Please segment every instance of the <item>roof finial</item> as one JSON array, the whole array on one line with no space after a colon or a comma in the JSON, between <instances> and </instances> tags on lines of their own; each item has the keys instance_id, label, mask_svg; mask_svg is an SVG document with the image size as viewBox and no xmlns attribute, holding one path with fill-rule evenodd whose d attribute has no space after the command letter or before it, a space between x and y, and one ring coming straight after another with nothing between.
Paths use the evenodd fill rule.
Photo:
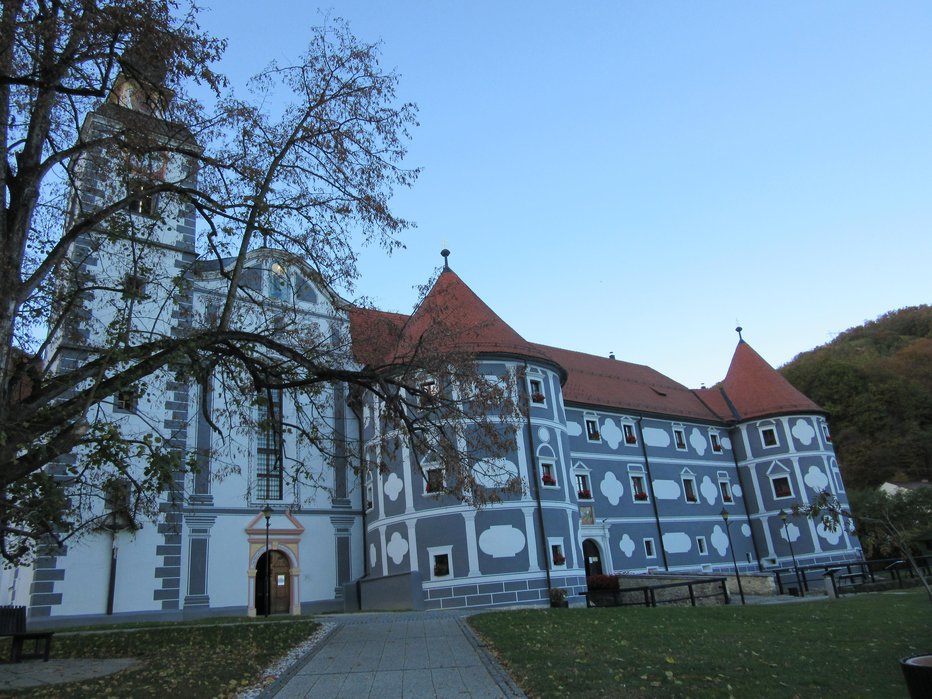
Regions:
<instances>
[{"instance_id":1,"label":"roof finial","mask_svg":"<svg viewBox=\"0 0 932 699\"><path fill-rule=\"evenodd\" d=\"M450 269L448 263L448 259L450 252L447 248L442 249L440 254L444 259L444 269L445 271Z\"/></svg>"},{"instance_id":2,"label":"roof finial","mask_svg":"<svg viewBox=\"0 0 932 699\"><path fill-rule=\"evenodd\" d=\"M739 326L735 328L736 331L739 335L739 342L743 342L742 332L743 328L739 325Z\"/></svg>"},{"instance_id":3,"label":"roof finial","mask_svg":"<svg viewBox=\"0 0 932 699\"><path fill-rule=\"evenodd\" d=\"M609 355L609 359L614 360L616 359L614 352L610 352Z\"/></svg>"}]
</instances>

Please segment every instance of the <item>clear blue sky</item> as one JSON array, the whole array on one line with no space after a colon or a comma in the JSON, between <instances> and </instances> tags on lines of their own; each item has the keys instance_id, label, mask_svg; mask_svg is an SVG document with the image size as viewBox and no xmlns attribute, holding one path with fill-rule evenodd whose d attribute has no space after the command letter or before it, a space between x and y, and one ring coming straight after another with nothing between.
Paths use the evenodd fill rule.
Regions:
<instances>
[{"instance_id":1,"label":"clear blue sky","mask_svg":"<svg viewBox=\"0 0 932 699\"><path fill-rule=\"evenodd\" d=\"M294 59L306 45L307 27L320 22L319 9L346 18L360 39L384 41L383 64L401 74L400 96L421 107L409 161L425 170L415 187L396 196L396 210L419 224L405 239L407 249L388 258L375 249L362 255L363 277L357 290L386 310L410 312L420 285L441 262L440 248L451 248L450 265L498 314L528 340L646 364L693 388L722 379L735 346L738 320L749 343L774 366L890 309L930 302L932 258L932 2L920 2L469 2L348 0L329 4L280 0L211 0L201 26L230 41L223 69L240 85L272 59Z\"/></svg>"}]
</instances>

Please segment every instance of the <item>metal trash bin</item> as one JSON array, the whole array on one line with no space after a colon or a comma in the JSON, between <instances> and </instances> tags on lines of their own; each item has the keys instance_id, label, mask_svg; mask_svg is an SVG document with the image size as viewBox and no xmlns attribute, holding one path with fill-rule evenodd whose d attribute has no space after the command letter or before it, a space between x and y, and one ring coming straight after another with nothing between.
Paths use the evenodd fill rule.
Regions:
<instances>
[{"instance_id":1,"label":"metal trash bin","mask_svg":"<svg viewBox=\"0 0 932 699\"><path fill-rule=\"evenodd\" d=\"M909 694L912 699L927 699L932 696L932 654L922 654L901 659L900 663Z\"/></svg>"}]
</instances>

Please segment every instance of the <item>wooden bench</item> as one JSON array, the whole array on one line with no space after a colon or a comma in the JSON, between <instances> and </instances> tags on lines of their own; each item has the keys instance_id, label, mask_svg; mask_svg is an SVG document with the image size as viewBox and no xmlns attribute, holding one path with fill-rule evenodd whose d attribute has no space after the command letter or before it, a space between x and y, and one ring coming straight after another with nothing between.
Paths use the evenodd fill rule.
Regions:
<instances>
[{"instance_id":1,"label":"wooden bench","mask_svg":"<svg viewBox=\"0 0 932 699\"><path fill-rule=\"evenodd\" d=\"M49 660L53 632L26 632L26 608L21 606L2 606L0 610L0 636L7 636L12 637L10 661L15 663L25 659L41 659L46 662ZM24 651L24 645L27 641L32 643L31 651ZM44 642L44 647L40 650L41 643Z\"/></svg>"}]
</instances>

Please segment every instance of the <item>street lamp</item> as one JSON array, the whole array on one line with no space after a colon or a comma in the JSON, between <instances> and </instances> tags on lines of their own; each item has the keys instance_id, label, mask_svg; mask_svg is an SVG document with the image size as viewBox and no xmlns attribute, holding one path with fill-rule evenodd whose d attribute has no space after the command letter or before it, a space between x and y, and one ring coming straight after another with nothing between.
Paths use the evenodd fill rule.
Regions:
<instances>
[{"instance_id":1,"label":"street lamp","mask_svg":"<svg viewBox=\"0 0 932 699\"><path fill-rule=\"evenodd\" d=\"M804 582L801 577L800 572L793 547L787 524L788 520L788 515L782 508L779 513L779 516L783 523L784 529L794 566L795 574L799 588L800 596L805 596Z\"/></svg>"},{"instance_id":2,"label":"street lamp","mask_svg":"<svg viewBox=\"0 0 932 699\"><path fill-rule=\"evenodd\" d=\"M265 617L269 617L271 604L271 562L269 537L270 527L270 519L273 513L271 506L267 503L261 512L265 519L266 529L266 554L265 599L266 604L265 609Z\"/></svg>"},{"instance_id":3,"label":"street lamp","mask_svg":"<svg viewBox=\"0 0 932 699\"><path fill-rule=\"evenodd\" d=\"M736 580L738 587L742 605L745 605L745 597L738 567L728 521L729 515L728 511L723 507L720 514L723 519L726 528L726 532L728 539L734 566L736 576Z\"/></svg>"}]
</instances>

